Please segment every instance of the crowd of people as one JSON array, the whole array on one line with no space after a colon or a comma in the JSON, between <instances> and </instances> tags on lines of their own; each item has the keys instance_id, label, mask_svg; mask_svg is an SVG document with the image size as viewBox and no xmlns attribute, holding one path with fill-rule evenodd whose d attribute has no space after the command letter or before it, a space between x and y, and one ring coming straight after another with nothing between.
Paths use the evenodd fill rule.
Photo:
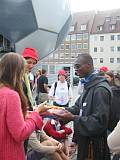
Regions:
<instances>
[{"instance_id":1,"label":"crowd of people","mask_svg":"<svg viewBox=\"0 0 120 160\"><path fill-rule=\"evenodd\" d=\"M69 104L73 97L72 89L71 85L67 81L66 73L63 69L58 71L58 80L54 82L50 89L48 86L47 70L43 69L37 69L35 77L31 73L34 66L39 60L37 52L34 48L25 48L21 55L16 53L8 53L3 56L0 61L0 123L0 160L40 160L44 159L49 160L70 160L70 146L68 143L68 137L73 131L72 143L77 149L77 160L110 160L113 153L113 160L119 160L120 146L120 142L119 140L120 134L119 130L120 126L120 111L119 107L120 103L120 93L119 76L115 74L103 65L97 72L94 68L92 57L88 54L79 54L74 63L75 72L80 78L80 84L82 84L82 90L79 86L80 94L72 108ZM71 121L73 121L73 129L65 125ZM51 108L55 110L58 106L58 112L48 112ZM34 102L32 91L36 91L36 97ZM52 105L48 103L52 101Z\"/></svg>"}]
</instances>

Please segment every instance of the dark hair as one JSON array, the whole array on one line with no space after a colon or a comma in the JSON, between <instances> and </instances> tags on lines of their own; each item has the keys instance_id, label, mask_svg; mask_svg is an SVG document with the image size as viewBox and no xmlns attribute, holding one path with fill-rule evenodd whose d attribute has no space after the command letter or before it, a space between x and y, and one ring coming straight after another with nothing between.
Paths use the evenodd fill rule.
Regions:
<instances>
[{"instance_id":1,"label":"dark hair","mask_svg":"<svg viewBox=\"0 0 120 160\"><path fill-rule=\"evenodd\" d=\"M108 71L104 73L112 78L112 82L111 80L110 85L115 85L115 76L113 72L112 71Z\"/></svg>"},{"instance_id":2,"label":"dark hair","mask_svg":"<svg viewBox=\"0 0 120 160\"><path fill-rule=\"evenodd\" d=\"M46 72L45 68L44 70L43 68L41 72L43 73L41 74L43 74L47 73Z\"/></svg>"},{"instance_id":3,"label":"dark hair","mask_svg":"<svg viewBox=\"0 0 120 160\"><path fill-rule=\"evenodd\" d=\"M78 60L81 59L81 56L86 64L90 64L93 65L93 60L91 56L89 55L91 54L84 53L80 53L82 54L78 54L78 58L77 56Z\"/></svg>"},{"instance_id":4,"label":"dark hair","mask_svg":"<svg viewBox=\"0 0 120 160\"><path fill-rule=\"evenodd\" d=\"M112 71L108 71L104 74L106 74L112 78L114 80L115 77L113 72Z\"/></svg>"},{"instance_id":5,"label":"dark hair","mask_svg":"<svg viewBox=\"0 0 120 160\"><path fill-rule=\"evenodd\" d=\"M7 86L16 91L17 91L20 97L21 101L21 106L24 117L25 116L27 109L27 99L25 95L24 95L22 83L22 79L24 71L24 62L25 64L23 57L16 53L8 53L6 54L1 58L0 63L0 83L1 83L6 86Z\"/></svg>"}]
</instances>

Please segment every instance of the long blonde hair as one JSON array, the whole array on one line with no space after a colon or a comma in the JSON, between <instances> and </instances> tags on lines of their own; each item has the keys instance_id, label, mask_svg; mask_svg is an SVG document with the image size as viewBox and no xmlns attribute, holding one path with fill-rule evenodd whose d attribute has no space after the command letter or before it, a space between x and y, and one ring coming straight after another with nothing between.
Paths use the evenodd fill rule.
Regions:
<instances>
[{"instance_id":1,"label":"long blonde hair","mask_svg":"<svg viewBox=\"0 0 120 160\"><path fill-rule=\"evenodd\" d=\"M26 115L27 107L28 105L26 96L24 95L22 83L22 79L24 71L24 60L21 55L17 54L18 53L14 53L10 52L12 53L8 53L3 56L0 61L0 83L13 89L18 92L19 95L21 100L21 108L24 116Z\"/></svg>"}]
</instances>

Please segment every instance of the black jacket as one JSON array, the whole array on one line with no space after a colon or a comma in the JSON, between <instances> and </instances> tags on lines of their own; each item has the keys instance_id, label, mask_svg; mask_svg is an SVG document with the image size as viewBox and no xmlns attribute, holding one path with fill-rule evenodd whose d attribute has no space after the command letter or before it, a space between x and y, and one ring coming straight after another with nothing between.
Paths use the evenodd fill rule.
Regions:
<instances>
[{"instance_id":1,"label":"black jacket","mask_svg":"<svg viewBox=\"0 0 120 160\"><path fill-rule=\"evenodd\" d=\"M84 91L82 95L78 99L73 107L66 109L68 110L75 115L77 115L74 121L75 129L74 133L75 132L74 136L77 141L78 145L78 158L79 160L83 160L87 157L89 144L92 143L93 147L92 145L94 156L94 160L108 160L110 156L106 156L108 148L107 147L106 137L106 133L108 125L109 117L109 111L111 103L112 95L111 89L107 81L102 77L95 75L94 74L92 78L84 87ZM101 142L102 144L101 140L104 141L104 146L101 146L101 151L99 147L98 150L98 156L96 151L95 153L94 151L95 145L97 151L97 146L98 148ZM80 117L80 108L82 110L82 114ZM104 152L106 147L106 153L104 153L103 152L104 149Z\"/></svg>"},{"instance_id":2,"label":"black jacket","mask_svg":"<svg viewBox=\"0 0 120 160\"><path fill-rule=\"evenodd\" d=\"M111 131L113 131L113 130L116 126L118 122L120 119L120 87L116 86L113 86L111 87L113 95L112 102L112 104L110 108L110 112L109 125L108 129Z\"/></svg>"}]
</instances>

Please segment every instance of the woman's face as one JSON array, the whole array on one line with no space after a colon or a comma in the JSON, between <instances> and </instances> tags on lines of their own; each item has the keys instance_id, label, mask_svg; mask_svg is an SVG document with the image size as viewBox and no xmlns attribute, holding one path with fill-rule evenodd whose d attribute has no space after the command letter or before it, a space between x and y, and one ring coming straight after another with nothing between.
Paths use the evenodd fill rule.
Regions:
<instances>
[{"instance_id":1,"label":"woman's face","mask_svg":"<svg viewBox=\"0 0 120 160\"><path fill-rule=\"evenodd\" d=\"M109 83L110 82L113 80L112 77L108 76L110 75L105 74L105 76Z\"/></svg>"},{"instance_id":2,"label":"woman's face","mask_svg":"<svg viewBox=\"0 0 120 160\"><path fill-rule=\"evenodd\" d=\"M63 75L59 75L58 79L60 80L58 81L64 82L65 80L65 76Z\"/></svg>"}]
</instances>

